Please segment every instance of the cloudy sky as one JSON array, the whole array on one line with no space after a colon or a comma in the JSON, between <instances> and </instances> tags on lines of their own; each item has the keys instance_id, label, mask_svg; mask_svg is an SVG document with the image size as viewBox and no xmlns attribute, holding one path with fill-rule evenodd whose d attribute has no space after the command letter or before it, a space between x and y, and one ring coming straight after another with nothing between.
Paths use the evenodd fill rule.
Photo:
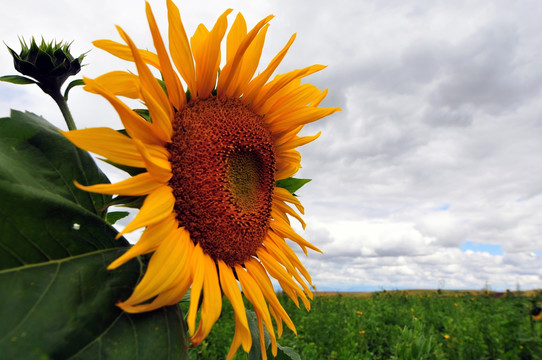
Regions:
<instances>
[{"instance_id":1,"label":"cloudy sky","mask_svg":"<svg viewBox=\"0 0 542 360\"><path fill-rule=\"evenodd\" d=\"M479 289L489 286L493 290L542 288L542 4L538 1L368 1L290 1L177 1L187 32L191 35L200 21L211 27L220 13L229 7L244 14L250 27L268 14L274 14L262 61L264 65L280 50L294 31L298 38L278 71L282 72L316 63L329 65L327 69L306 79L321 88L330 88L324 105L342 107L342 112L306 127L305 134L323 133L319 140L301 149L304 167L298 175L314 180L298 193L306 209L307 230L304 235L324 251L324 255L314 253L304 260L319 290L366 290L414 288ZM146 22L143 1L47 1L19 0L3 4L3 18L0 24L1 40L19 51L18 38L42 34L47 39L73 40L73 54L89 51L82 74L92 78L110 70L128 69L130 65L92 47L91 40L106 38L118 40L114 25L121 25L141 48L153 48ZM59 110L37 87L0 83L0 116L8 116L10 108L33 111L65 129ZM71 94L70 106L79 127L108 126L120 128L120 120L105 100L76 88ZM161 29L166 30L165 0L150 1ZM0 50L0 74L14 73L9 52ZM120 180L119 173L109 173L113 181Z\"/></svg>"}]
</instances>

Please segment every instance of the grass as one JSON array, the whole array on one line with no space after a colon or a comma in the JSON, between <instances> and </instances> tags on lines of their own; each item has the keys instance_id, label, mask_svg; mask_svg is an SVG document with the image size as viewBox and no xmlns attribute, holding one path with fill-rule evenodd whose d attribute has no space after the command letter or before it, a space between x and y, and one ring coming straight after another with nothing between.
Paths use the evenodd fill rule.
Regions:
<instances>
[{"instance_id":1,"label":"grass","mask_svg":"<svg viewBox=\"0 0 542 360\"><path fill-rule=\"evenodd\" d=\"M297 337L286 328L279 344L294 348L303 359L459 359L542 359L542 321L534 321L531 315L532 308L542 297L542 293L516 293L417 291L383 291L378 293L332 294L320 294L313 299L310 313L298 308L283 294L277 295L298 329ZM190 359L223 359L228 351L234 331L233 311L228 302L224 301L223 313L207 339L200 346L190 350ZM246 359L245 353L239 350L234 359Z\"/></svg>"}]
</instances>

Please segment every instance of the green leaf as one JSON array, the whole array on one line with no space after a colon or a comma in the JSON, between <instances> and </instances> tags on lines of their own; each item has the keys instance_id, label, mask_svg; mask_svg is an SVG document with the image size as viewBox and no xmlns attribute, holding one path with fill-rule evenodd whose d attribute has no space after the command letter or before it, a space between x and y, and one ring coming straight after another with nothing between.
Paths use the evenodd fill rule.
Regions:
<instances>
[{"instance_id":1,"label":"green leaf","mask_svg":"<svg viewBox=\"0 0 542 360\"><path fill-rule=\"evenodd\" d=\"M7 76L2 76L0 77L0 81L9 82L9 83L26 85L24 84L36 84L37 82L29 78L23 76L17 75L5 75Z\"/></svg>"},{"instance_id":2,"label":"green leaf","mask_svg":"<svg viewBox=\"0 0 542 360\"><path fill-rule=\"evenodd\" d=\"M125 240L114 240L117 232L96 215L73 202L57 194L27 185L14 183L4 180L0 180L0 204L10 204L10 206L0 206L0 270L75 256L89 252L108 248L129 245Z\"/></svg>"},{"instance_id":3,"label":"green leaf","mask_svg":"<svg viewBox=\"0 0 542 360\"><path fill-rule=\"evenodd\" d=\"M126 359L149 358L158 359L187 359L185 322L178 306L163 308L151 313L129 315L114 305L129 296L143 271L143 264L136 259L110 272L105 268L125 251L128 244L124 239L114 240L118 232L104 221L106 204L111 197L78 190L73 183L74 179L84 184L104 183L108 182L87 152L75 148L59 131L37 115L13 111L11 117L0 119L0 221L0 354L3 359L98 359L103 358Z\"/></svg>"},{"instance_id":4,"label":"green leaf","mask_svg":"<svg viewBox=\"0 0 542 360\"><path fill-rule=\"evenodd\" d=\"M108 179L103 175L87 152L77 149L55 128L42 118L32 114L13 111L11 118L0 119L0 204L7 204L0 207L0 270L29 264L33 264L77 255L96 250L129 245L125 240L114 240L117 232L102 220L106 203L111 197L78 190L72 182L76 180L83 184L108 183Z\"/></svg>"},{"instance_id":5,"label":"green leaf","mask_svg":"<svg viewBox=\"0 0 542 360\"><path fill-rule=\"evenodd\" d=\"M179 307L175 306L161 309L151 313L129 315L114 305L119 299L125 299L130 293L140 274L140 265L135 259L113 271L107 271L106 266L125 251L117 248L97 251L70 258L0 271L0 343L2 357L8 359L96 359L108 357L118 359L134 359L187 358L186 345L186 332Z\"/></svg>"},{"instance_id":6,"label":"green leaf","mask_svg":"<svg viewBox=\"0 0 542 360\"><path fill-rule=\"evenodd\" d=\"M114 211L112 212L108 212L106 218L106 222L111 225L114 225L117 221L126 217L130 214L129 212L125 211Z\"/></svg>"},{"instance_id":7,"label":"green leaf","mask_svg":"<svg viewBox=\"0 0 542 360\"><path fill-rule=\"evenodd\" d=\"M68 99L68 94L71 89L76 86L81 86L85 85L84 81L81 79L78 79L71 81L66 88L63 96L66 102Z\"/></svg>"},{"instance_id":8,"label":"green leaf","mask_svg":"<svg viewBox=\"0 0 542 360\"><path fill-rule=\"evenodd\" d=\"M303 179L293 178L292 177L285 179L276 181L275 186L278 187L283 188L287 190L292 194L293 194L297 191L303 186L307 183L311 181L311 179Z\"/></svg>"},{"instance_id":9,"label":"green leaf","mask_svg":"<svg viewBox=\"0 0 542 360\"><path fill-rule=\"evenodd\" d=\"M75 187L74 181L87 185L102 183L109 183L107 177L101 172L88 152L81 150L76 147L60 133L58 129L41 117L31 113L12 110L11 117L0 119L0 180L4 180L36 189L52 194L57 194L100 216L105 216L104 206L112 198L110 196L82 191Z\"/></svg>"}]
</instances>

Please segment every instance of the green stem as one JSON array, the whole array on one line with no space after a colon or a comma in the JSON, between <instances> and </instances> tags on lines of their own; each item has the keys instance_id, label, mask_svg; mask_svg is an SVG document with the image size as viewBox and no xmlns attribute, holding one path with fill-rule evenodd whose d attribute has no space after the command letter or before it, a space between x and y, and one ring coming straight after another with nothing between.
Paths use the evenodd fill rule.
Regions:
<instances>
[{"instance_id":1,"label":"green stem","mask_svg":"<svg viewBox=\"0 0 542 360\"><path fill-rule=\"evenodd\" d=\"M75 124L67 103L66 101L59 91L59 92L54 94L50 94L55 101L59 107L65 120L69 130L76 130L76 126Z\"/></svg>"}]
</instances>

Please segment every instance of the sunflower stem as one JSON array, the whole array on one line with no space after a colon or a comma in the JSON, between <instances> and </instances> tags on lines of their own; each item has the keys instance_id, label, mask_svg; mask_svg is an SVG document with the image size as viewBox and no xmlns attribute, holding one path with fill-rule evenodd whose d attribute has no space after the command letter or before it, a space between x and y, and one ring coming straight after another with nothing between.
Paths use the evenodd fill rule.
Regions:
<instances>
[{"instance_id":1,"label":"sunflower stem","mask_svg":"<svg viewBox=\"0 0 542 360\"><path fill-rule=\"evenodd\" d=\"M60 92L60 91L57 92L48 94L52 97L59 107L61 111L69 130L76 130L76 126L75 124L67 103L65 99Z\"/></svg>"}]
</instances>

